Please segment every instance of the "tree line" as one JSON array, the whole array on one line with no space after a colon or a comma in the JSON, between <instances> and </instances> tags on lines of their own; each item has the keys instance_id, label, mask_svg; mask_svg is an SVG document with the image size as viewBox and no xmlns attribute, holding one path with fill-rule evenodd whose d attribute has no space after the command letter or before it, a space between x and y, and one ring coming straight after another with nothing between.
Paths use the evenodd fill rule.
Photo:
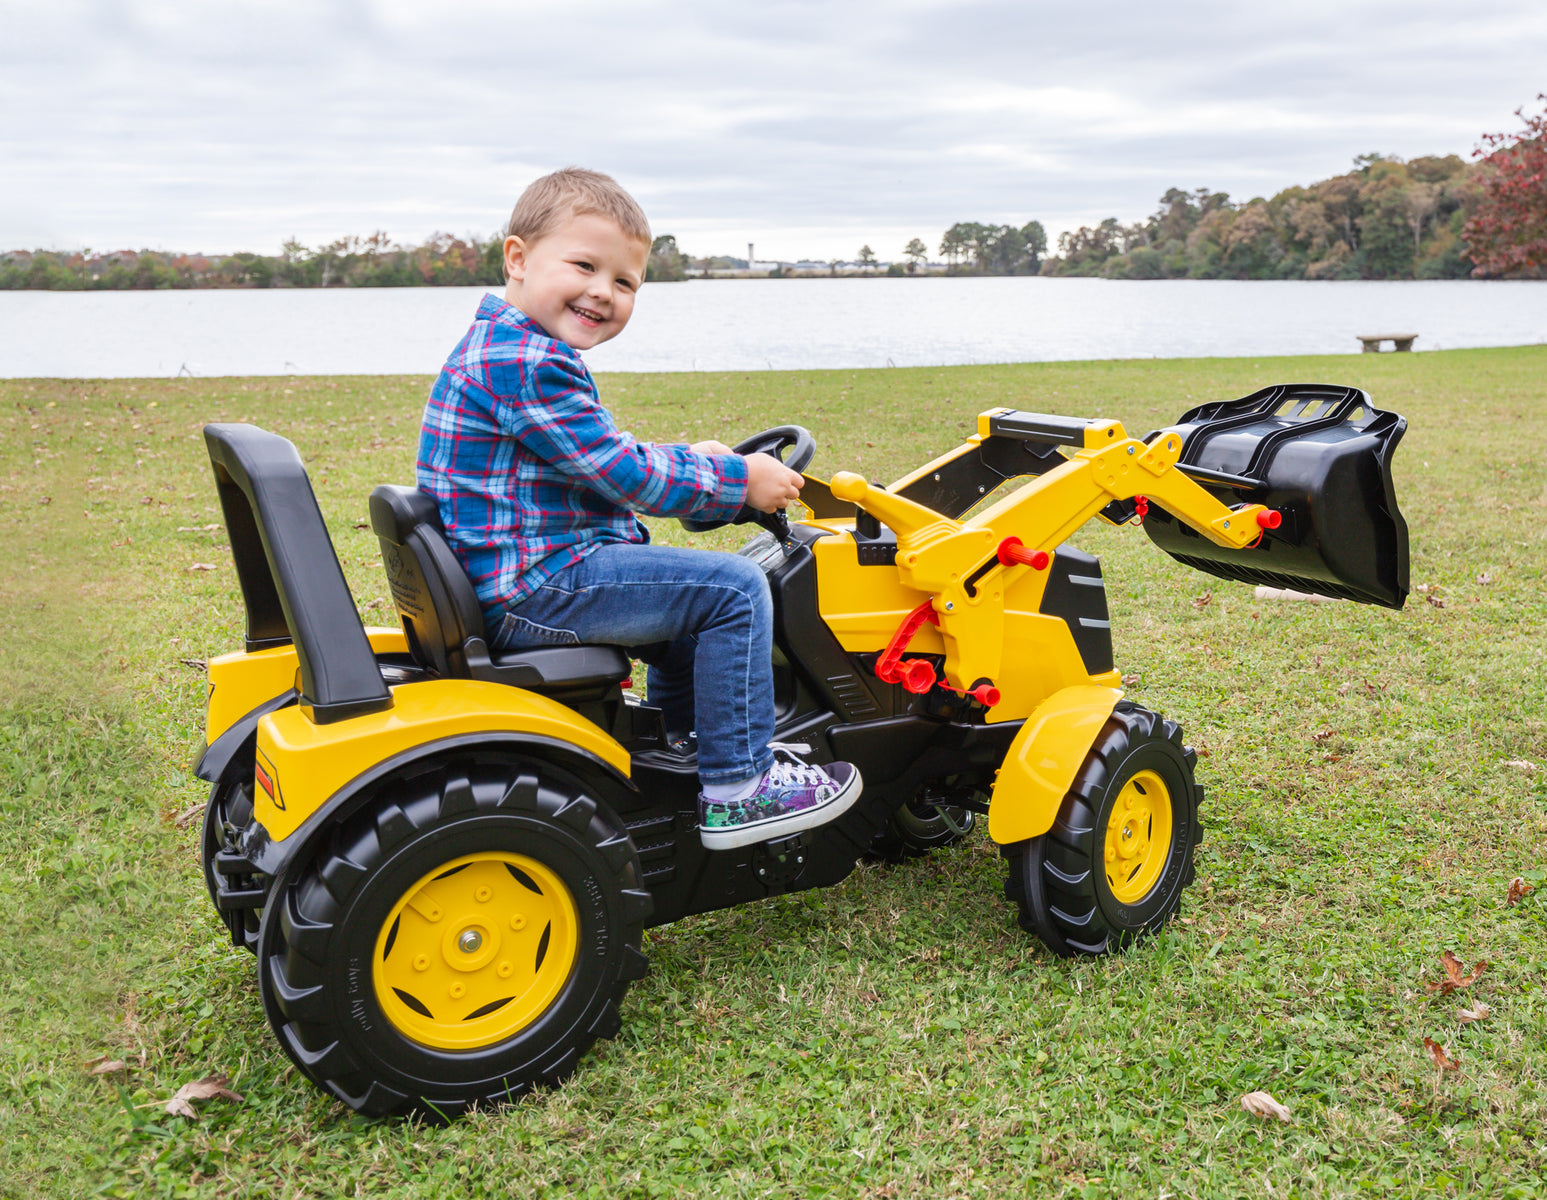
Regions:
<instances>
[{"instance_id":1,"label":"tree line","mask_svg":"<svg viewBox=\"0 0 1547 1200\"><path fill-rule=\"evenodd\" d=\"M950 274L1088 276L1121 279L1342 279L1547 278L1547 111L1530 115L1521 107L1521 130L1484 136L1471 164L1456 155L1404 159L1376 154L1360 155L1350 172L1241 203L1208 188L1167 190L1151 216L1125 225L1116 217L1060 234L1051 257L1045 227L1035 219L1019 226L960 222L946 230L938 248ZM349 236L313 249L290 239L274 257L250 253L210 256L153 251L81 252L16 251L0 254L0 289L101 289L497 285L503 282L501 236L460 238L439 232L420 245L399 245L381 231L365 238ZM652 243L646 279L680 280L744 260L689 257L669 234ZM914 237L887 273L913 275L928 257L928 247ZM857 259L863 271L879 266L875 253L866 245Z\"/></svg>"},{"instance_id":2,"label":"tree line","mask_svg":"<svg viewBox=\"0 0 1547 1200\"><path fill-rule=\"evenodd\" d=\"M394 287L496 285L502 282L501 239L460 238L439 232L420 245L396 245L384 231L367 237L347 236L321 247L309 248L292 239L275 256L244 252L221 256L154 251L79 252L15 251L0 255L0 289L99 290L193 288Z\"/></svg>"}]
</instances>

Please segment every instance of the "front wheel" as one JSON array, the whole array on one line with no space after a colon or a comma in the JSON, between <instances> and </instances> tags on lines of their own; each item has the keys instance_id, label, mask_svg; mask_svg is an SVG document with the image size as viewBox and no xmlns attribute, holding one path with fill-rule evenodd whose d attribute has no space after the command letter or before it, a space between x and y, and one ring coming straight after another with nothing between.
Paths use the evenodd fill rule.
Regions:
<instances>
[{"instance_id":1,"label":"front wheel","mask_svg":"<svg viewBox=\"0 0 1547 1200\"><path fill-rule=\"evenodd\" d=\"M1020 924L1060 955L1103 954L1122 947L1164 924L1179 910L1182 891L1194 878L1193 854L1202 834L1197 811L1203 794L1194 779L1195 753L1183 745L1180 727L1154 712L1122 701L1103 726L1066 795L1051 829L1045 835L1003 848L1010 869L1005 894L1018 905Z\"/></svg>"},{"instance_id":2,"label":"front wheel","mask_svg":"<svg viewBox=\"0 0 1547 1200\"><path fill-rule=\"evenodd\" d=\"M271 1023L290 1056L309 1077L359 1112L376 1115L413 1108L451 1117L479 1103L503 1101L566 1077L595 1040L618 1032L622 995L647 966L639 945L652 898L641 886L638 856L621 821L577 780L547 763L530 760L492 761L483 757L423 769L385 785L379 798L328 835L310 864L275 889L259 943L260 984Z\"/></svg>"}]
</instances>

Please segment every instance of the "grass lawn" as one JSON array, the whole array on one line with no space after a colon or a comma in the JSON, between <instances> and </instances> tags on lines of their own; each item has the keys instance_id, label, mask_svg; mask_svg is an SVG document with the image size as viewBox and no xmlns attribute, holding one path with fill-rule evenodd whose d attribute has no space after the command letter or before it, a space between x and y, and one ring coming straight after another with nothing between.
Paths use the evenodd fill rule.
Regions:
<instances>
[{"instance_id":1,"label":"grass lawn","mask_svg":"<svg viewBox=\"0 0 1547 1200\"><path fill-rule=\"evenodd\" d=\"M1138 432L1170 422L1192 404L1299 379L1360 385L1411 422L1394 468L1411 535L1414 593L1403 612L1340 604L1254 602L1251 588L1188 572L1137 532L1093 524L1076 540L1104 558L1118 659L1136 699L1180 721L1199 752L1208 832L1180 922L1130 952L1096 961L1057 960L1016 927L995 848L982 837L900 868L862 865L843 885L686 920L646 934L653 972L629 994L623 1033L591 1055L564 1089L443 1127L359 1119L297 1076L265 1025L248 954L232 948L207 903L197 860L197 816L206 791L188 772L202 739L205 658L240 646L241 608L199 429L207 420L248 420L289 436L302 451L362 610L381 624L392 618L365 501L376 482L409 480L426 378L0 381L0 511L7 537L0 714L0 1197L155 1196L1117 1196L1547 1195L1547 715L1543 701L1547 476L1547 347L1381 356L1085 363L878 371L610 376L601 389L623 425L653 440L735 439L768 425L800 421L819 437L818 473L850 468L885 481L956 443L990 405L1121 419ZM245 1099L204 1104L196 1122L164 1114L176 1089L216 1071ZM1447 996L1434 991L1445 950L1488 967L1472 986ZM1239 1099L1265 1089L1291 1111L1287 1124L1248 1115ZM1517 905L1505 903L1513 876L1543 885ZM1438 1070L1424 1038L1443 1044L1458 1069ZM129 1064L127 1073L87 1074L103 1055Z\"/></svg>"}]
</instances>

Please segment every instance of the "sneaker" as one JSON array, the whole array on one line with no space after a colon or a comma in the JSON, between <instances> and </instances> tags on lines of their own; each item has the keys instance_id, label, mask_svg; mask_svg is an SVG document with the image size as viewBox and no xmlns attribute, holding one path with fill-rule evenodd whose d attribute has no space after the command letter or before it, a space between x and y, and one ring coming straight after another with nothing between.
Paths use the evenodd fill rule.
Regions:
<instances>
[{"instance_id":1,"label":"sneaker","mask_svg":"<svg viewBox=\"0 0 1547 1200\"><path fill-rule=\"evenodd\" d=\"M861 773L849 762L834 762L819 766L805 763L797 754L809 752L809 747L801 744L770 743L776 759L749 796L736 800L716 801L699 794L699 831L706 850L729 850L774 839L825 824L845 812L862 793Z\"/></svg>"}]
</instances>

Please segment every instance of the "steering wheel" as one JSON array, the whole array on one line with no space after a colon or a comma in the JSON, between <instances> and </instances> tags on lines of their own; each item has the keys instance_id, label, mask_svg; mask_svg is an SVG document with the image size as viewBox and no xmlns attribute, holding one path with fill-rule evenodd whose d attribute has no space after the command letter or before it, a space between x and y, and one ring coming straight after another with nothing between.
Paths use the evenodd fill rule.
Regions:
<instances>
[{"instance_id":1,"label":"steering wheel","mask_svg":"<svg viewBox=\"0 0 1547 1200\"><path fill-rule=\"evenodd\" d=\"M799 425L785 425L766 429L734 445L733 452L742 455L767 453L781 460L791 470L801 472L811 462L816 450L815 440L809 430ZM788 537L789 527L786 511L780 508L769 514L745 505L731 521L700 521L685 517L678 520L689 532L704 532L722 527L726 524L756 523L771 532L782 541Z\"/></svg>"}]
</instances>

